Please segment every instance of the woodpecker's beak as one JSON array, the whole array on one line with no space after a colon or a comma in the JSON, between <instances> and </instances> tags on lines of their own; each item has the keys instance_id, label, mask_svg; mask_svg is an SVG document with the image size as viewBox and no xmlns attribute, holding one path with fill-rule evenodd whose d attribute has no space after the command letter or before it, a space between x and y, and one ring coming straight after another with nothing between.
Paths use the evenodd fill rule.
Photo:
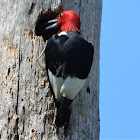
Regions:
<instances>
[{"instance_id":1,"label":"woodpecker's beak","mask_svg":"<svg viewBox=\"0 0 140 140\"><path fill-rule=\"evenodd\" d=\"M51 20L47 22L48 24L53 23L55 23L45 28L47 29L44 30L48 30L53 28L57 26L57 24L58 20L56 19L52 19L54 20Z\"/></svg>"}]
</instances>

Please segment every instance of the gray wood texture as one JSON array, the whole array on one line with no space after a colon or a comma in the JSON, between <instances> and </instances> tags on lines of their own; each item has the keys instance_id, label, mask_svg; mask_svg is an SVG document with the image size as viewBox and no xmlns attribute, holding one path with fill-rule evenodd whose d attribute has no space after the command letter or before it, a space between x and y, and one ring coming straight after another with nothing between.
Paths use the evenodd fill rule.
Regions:
<instances>
[{"instance_id":1,"label":"gray wood texture","mask_svg":"<svg viewBox=\"0 0 140 140\"><path fill-rule=\"evenodd\" d=\"M0 139L5 140L76 140L98 140L99 138L100 127L99 112L99 70L100 48L100 32L101 22L102 0L53 0L13 0L15 1L7 0L1 0L0 3ZM50 9L53 10L57 8L61 3L65 10L73 10L79 14L81 19L81 31L85 39L93 44L95 50L94 61L88 80L80 93L73 103L71 118L67 137L65 137L63 127L57 136L56 131L53 125L56 111L51 93L50 93L48 81L45 69L44 55L40 58L38 63L37 59L44 47L44 42L41 36L36 36L35 31L36 21L40 13L44 10Z\"/></svg>"}]
</instances>

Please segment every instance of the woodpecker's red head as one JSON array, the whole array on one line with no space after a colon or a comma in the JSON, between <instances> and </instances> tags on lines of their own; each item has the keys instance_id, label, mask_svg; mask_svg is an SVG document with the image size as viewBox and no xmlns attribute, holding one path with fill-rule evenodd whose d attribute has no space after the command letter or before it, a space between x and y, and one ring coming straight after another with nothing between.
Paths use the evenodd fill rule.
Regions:
<instances>
[{"instance_id":1,"label":"woodpecker's red head","mask_svg":"<svg viewBox=\"0 0 140 140\"><path fill-rule=\"evenodd\" d=\"M64 11L60 12L56 18L56 19L48 21L48 23L54 23L54 24L47 27L46 30L54 28L60 28L60 31L66 31L64 32L73 31L79 31L80 33L80 18L78 14L70 10L66 10L68 11Z\"/></svg>"}]
</instances>

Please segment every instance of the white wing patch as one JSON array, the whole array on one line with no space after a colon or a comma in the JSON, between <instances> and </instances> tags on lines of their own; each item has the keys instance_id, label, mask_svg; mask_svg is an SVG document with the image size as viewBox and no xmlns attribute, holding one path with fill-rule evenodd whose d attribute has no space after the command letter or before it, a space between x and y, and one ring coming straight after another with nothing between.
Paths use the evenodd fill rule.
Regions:
<instances>
[{"instance_id":1,"label":"white wing patch","mask_svg":"<svg viewBox=\"0 0 140 140\"><path fill-rule=\"evenodd\" d=\"M71 78L69 75L65 80L64 83L61 88L60 92L62 96L67 98L68 99L73 100L75 98L82 88L86 81L86 79L82 80L83 79L75 78L76 77Z\"/></svg>"},{"instance_id":2,"label":"white wing patch","mask_svg":"<svg viewBox=\"0 0 140 140\"><path fill-rule=\"evenodd\" d=\"M65 79L58 77L57 77L54 75L52 73L49 69L48 72L48 73L51 85L53 89L55 96L56 100L60 102L64 101L63 100L63 96L64 97L68 99L73 100L75 98L82 88L86 81L86 79L81 79L73 77L68 76L66 79Z\"/></svg>"}]
</instances>

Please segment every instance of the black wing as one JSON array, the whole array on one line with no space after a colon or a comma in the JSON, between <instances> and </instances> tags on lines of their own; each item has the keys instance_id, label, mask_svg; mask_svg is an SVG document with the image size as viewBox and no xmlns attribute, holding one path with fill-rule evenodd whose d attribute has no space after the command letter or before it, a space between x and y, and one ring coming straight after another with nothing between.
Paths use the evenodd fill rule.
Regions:
<instances>
[{"instance_id":1,"label":"black wing","mask_svg":"<svg viewBox=\"0 0 140 140\"><path fill-rule=\"evenodd\" d=\"M53 36L48 42L45 53L45 57L47 68L48 69L55 75L58 77L63 77L64 79L68 76L75 77L77 77L81 79L86 79L88 75L92 64L93 58L93 54L94 50L92 44L89 43L81 37L81 35L77 32L69 32L69 36L67 36L61 35L63 36L53 35Z\"/></svg>"}]
</instances>

